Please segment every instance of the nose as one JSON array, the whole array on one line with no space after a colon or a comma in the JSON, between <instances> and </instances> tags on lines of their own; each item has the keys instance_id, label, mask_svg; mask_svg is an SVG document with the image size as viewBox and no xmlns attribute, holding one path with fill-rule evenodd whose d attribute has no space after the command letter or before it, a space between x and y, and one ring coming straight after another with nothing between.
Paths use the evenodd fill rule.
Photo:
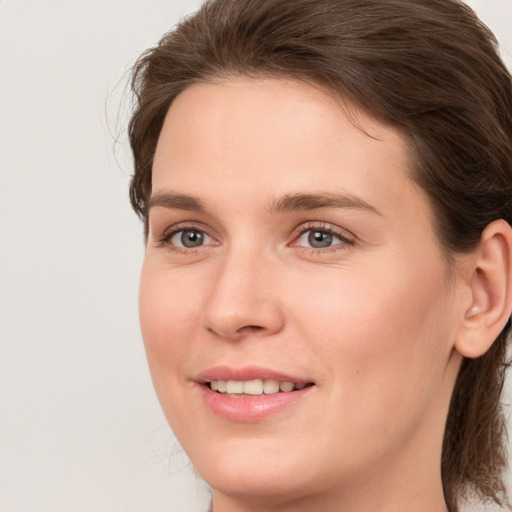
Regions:
<instances>
[{"instance_id":1,"label":"nose","mask_svg":"<svg viewBox=\"0 0 512 512\"><path fill-rule=\"evenodd\" d=\"M224 339L234 341L253 336L260 337L268 336L279 333L284 325L284 316L280 299L277 292L278 284L271 265L260 255L247 251L232 251L217 267L210 294L207 299L203 312L203 325L211 334Z\"/></svg>"}]
</instances>

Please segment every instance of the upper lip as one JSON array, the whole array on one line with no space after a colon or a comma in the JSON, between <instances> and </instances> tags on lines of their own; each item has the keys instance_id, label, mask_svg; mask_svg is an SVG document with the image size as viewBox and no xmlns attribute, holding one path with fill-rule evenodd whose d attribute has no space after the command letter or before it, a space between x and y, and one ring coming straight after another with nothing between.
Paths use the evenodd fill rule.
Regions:
<instances>
[{"instance_id":1,"label":"upper lip","mask_svg":"<svg viewBox=\"0 0 512 512\"><path fill-rule=\"evenodd\" d=\"M248 366L236 368L225 366L216 366L207 369L199 373L195 379L198 383L206 383L215 380L219 380L246 381L259 379L263 380L270 379L276 380L282 382L291 382L297 384L303 383L305 384L313 382L310 379L294 376L268 368L255 366Z\"/></svg>"}]
</instances>

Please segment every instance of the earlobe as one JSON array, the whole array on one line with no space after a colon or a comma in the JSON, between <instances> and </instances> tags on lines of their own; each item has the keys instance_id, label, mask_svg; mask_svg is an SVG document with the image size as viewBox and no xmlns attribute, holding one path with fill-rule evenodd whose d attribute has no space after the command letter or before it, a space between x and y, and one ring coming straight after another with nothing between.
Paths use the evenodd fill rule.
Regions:
<instances>
[{"instance_id":1,"label":"earlobe","mask_svg":"<svg viewBox=\"0 0 512 512\"><path fill-rule=\"evenodd\" d=\"M472 263L471 274L469 283L471 290L471 305L464 311L463 328L456 339L455 348L463 357L474 358L482 356L491 346L505 326L512 312L512 227L502 219L489 224L483 232L480 243L471 259Z\"/></svg>"}]
</instances>

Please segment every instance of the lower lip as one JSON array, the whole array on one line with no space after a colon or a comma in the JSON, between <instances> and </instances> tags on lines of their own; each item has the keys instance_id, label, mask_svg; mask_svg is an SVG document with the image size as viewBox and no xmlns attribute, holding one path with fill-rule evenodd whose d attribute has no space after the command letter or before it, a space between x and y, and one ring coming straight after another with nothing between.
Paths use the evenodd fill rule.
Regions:
<instances>
[{"instance_id":1,"label":"lower lip","mask_svg":"<svg viewBox=\"0 0 512 512\"><path fill-rule=\"evenodd\" d=\"M238 397L225 395L212 390L206 385L200 385L204 401L208 407L217 415L230 421L247 422L262 420L284 409L294 405L309 393L314 386L309 386L302 389L290 392L281 392L267 395L247 396Z\"/></svg>"}]
</instances>

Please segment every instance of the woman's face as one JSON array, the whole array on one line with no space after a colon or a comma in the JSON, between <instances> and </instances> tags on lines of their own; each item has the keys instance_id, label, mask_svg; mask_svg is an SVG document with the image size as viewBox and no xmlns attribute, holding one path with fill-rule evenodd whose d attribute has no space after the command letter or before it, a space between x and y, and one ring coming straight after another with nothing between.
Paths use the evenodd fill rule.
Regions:
<instances>
[{"instance_id":1,"label":"woman's face","mask_svg":"<svg viewBox=\"0 0 512 512\"><path fill-rule=\"evenodd\" d=\"M285 500L355 494L371 484L372 496L384 497L388 487L410 485L410 492L422 492L424 478L439 479L439 459L445 416L459 360L452 349L457 332L458 305L457 274L451 275L434 234L428 200L408 176L409 165L405 142L397 132L350 107L351 121L333 97L305 83L279 79L235 79L223 82L193 85L176 98L168 113L156 149L149 217L149 235L140 286L140 313L143 336L155 389L170 425L196 468L219 496L262 497Z\"/></svg>"}]
</instances>

